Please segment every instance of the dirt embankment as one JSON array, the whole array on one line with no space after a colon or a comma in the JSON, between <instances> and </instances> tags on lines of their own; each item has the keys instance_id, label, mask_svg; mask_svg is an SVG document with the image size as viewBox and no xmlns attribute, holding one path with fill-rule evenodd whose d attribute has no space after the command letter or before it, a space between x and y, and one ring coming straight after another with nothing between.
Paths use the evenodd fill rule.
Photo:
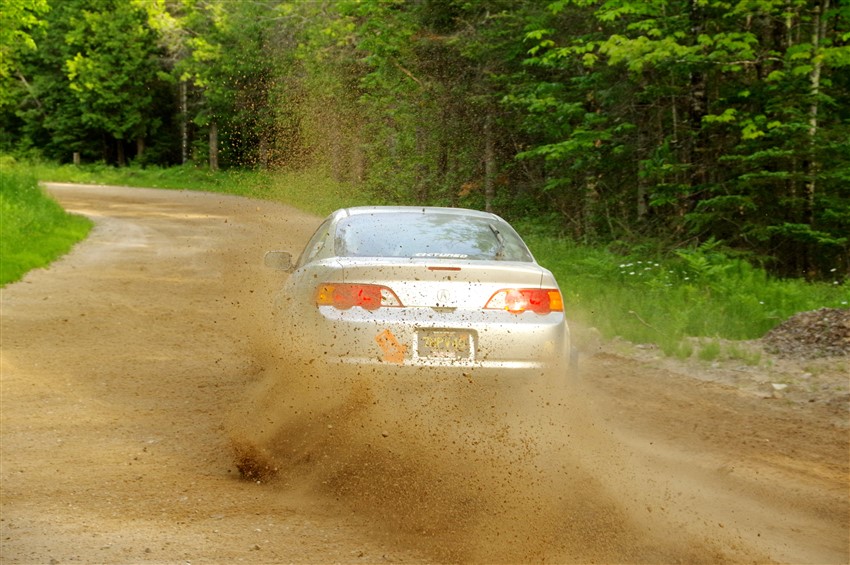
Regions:
<instances>
[{"instance_id":1,"label":"dirt embankment","mask_svg":"<svg viewBox=\"0 0 850 565\"><path fill-rule=\"evenodd\" d=\"M6 563L89 562L157 563L398 562L742 562L847 563L850 557L848 358L784 359L763 351L762 363L673 364L649 350L595 342L582 332L582 372L565 393L528 389L504 391L471 380L400 386L389 381L341 382L282 356L268 305L278 276L260 269L262 252L271 248L299 249L319 220L282 206L211 194L55 185L50 188L64 205L97 221L92 237L55 265L3 290L0 392L0 481L0 557ZM242 478L236 464L248 460L259 466L251 481Z\"/></svg>"}]
</instances>

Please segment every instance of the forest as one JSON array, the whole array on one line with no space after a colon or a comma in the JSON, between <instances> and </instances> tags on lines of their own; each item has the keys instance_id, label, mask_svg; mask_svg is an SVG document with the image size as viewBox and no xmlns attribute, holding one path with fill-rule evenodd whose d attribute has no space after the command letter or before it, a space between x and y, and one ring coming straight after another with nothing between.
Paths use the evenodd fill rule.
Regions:
<instances>
[{"instance_id":1,"label":"forest","mask_svg":"<svg viewBox=\"0 0 850 565\"><path fill-rule=\"evenodd\" d=\"M843 281L850 273L850 3L825 0L6 0L0 13L0 152L20 158L144 167L185 166L276 171L321 169L375 202L461 206L491 210L511 220L524 218L576 242L613 248L645 245L672 252L706 246L757 264L782 277Z\"/></svg>"}]
</instances>

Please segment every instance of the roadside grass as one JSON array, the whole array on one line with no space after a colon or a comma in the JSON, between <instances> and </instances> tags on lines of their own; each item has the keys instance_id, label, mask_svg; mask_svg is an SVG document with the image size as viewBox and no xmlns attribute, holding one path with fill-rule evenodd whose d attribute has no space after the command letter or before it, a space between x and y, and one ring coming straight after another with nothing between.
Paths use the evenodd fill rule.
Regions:
<instances>
[{"instance_id":1,"label":"roadside grass","mask_svg":"<svg viewBox=\"0 0 850 565\"><path fill-rule=\"evenodd\" d=\"M569 318L585 327L596 327L605 339L619 337L635 344L656 344L666 355L681 358L696 357L703 360L736 359L747 364L759 364L759 355L728 341L755 339L796 313L825 307L850 308L850 284L837 279L831 283L811 283L800 280L780 280L743 260L726 255L714 242L666 256L640 251L622 252L599 246L586 246L548 234L532 221L513 221L528 243L539 262L553 271L563 290ZM280 202L322 216L341 206L376 204L374 199L332 179L326 172L211 171L191 165L164 169L129 167L119 169L102 165L75 166L33 162L27 168L42 181L68 182L211 191ZM17 242L32 253L28 240Z\"/></svg>"},{"instance_id":2,"label":"roadside grass","mask_svg":"<svg viewBox=\"0 0 850 565\"><path fill-rule=\"evenodd\" d=\"M91 221L83 217L66 213L58 203L52 199L38 186L36 176L14 166L6 159L0 162L0 249L0 287L18 280L31 270L47 265L70 250L73 245L87 236L92 226Z\"/></svg>"},{"instance_id":3,"label":"roadside grass","mask_svg":"<svg viewBox=\"0 0 850 565\"><path fill-rule=\"evenodd\" d=\"M631 342L656 344L669 356L688 358L696 352L699 358L709 361L722 357L739 359L748 364L758 364L758 357L741 347L721 347L716 340L748 340L757 338L796 313L825 307L850 308L850 285L838 280L828 283L810 283L805 281L778 279L743 260L730 257L709 243L697 249L682 250L670 257L651 257L644 255L624 255L599 247L581 246L567 240L532 234L526 238L537 259L553 271L564 293L569 315L582 325L596 327L605 338L620 337ZM696 345L685 338L705 338Z\"/></svg>"},{"instance_id":4,"label":"roadside grass","mask_svg":"<svg viewBox=\"0 0 850 565\"><path fill-rule=\"evenodd\" d=\"M302 172L276 171L212 171L191 164L167 168L131 166L120 168L97 164L79 166L71 165L58 165L42 162L34 162L30 168L41 181L59 182L207 191L281 202L318 215L323 216L342 206L369 204L368 196L359 194L346 185L333 180L331 175L320 169Z\"/></svg>"}]
</instances>

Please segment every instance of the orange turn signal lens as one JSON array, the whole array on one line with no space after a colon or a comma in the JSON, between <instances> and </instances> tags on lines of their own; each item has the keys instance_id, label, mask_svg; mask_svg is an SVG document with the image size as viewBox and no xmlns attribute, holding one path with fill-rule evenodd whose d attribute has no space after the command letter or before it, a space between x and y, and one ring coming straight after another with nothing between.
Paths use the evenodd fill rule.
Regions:
<instances>
[{"instance_id":1,"label":"orange turn signal lens","mask_svg":"<svg viewBox=\"0 0 850 565\"><path fill-rule=\"evenodd\" d=\"M515 314L520 314L528 310L540 314L547 314L554 311L563 312L563 300L560 292L556 289L502 289L491 296L484 308L489 309L505 310Z\"/></svg>"},{"instance_id":2,"label":"orange turn signal lens","mask_svg":"<svg viewBox=\"0 0 850 565\"><path fill-rule=\"evenodd\" d=\"M317 306L332 306L338 309L346 310L356 306L369 310L376 310L382 307L399 307L403 305L393 291L385 286L368 284L334 283L325 283L318 286L315 298Z\"/></svg>"}]
</instances>

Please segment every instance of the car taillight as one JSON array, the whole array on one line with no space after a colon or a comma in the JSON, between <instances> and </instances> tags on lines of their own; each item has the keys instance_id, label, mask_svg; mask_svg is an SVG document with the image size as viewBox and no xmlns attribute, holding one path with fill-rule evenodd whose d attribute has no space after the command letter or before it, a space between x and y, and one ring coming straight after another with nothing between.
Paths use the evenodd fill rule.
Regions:
<instances>
[{"instance_id":1,"label":"car taillight","mask_svg":"<svg viewBox=\"0 0 850 565\"><path fill-rule=\"evenodd\" d=\"M488 301L484 308L489 309L505 310L515 314L520 314L526 311L530 311L540 314L547 314L553 311L563 312L563 302L561 294L557 289L504 289L495 293Z\"/></svg>"},{"instance_id":2,"label":"car taillight","mask_svg":"<svg viewBox=\"0 0 850 565\"><path fill-rule=\"evenodd\" d=\"M368 284L336 283L326 283L318 286L316 293L316 305L321 306L326 305L335 307L343 310L358 306L368 310L375 310L381 307L399 307L403 305L393 291L385 286Z\"/></svg>"}]
</instances>

